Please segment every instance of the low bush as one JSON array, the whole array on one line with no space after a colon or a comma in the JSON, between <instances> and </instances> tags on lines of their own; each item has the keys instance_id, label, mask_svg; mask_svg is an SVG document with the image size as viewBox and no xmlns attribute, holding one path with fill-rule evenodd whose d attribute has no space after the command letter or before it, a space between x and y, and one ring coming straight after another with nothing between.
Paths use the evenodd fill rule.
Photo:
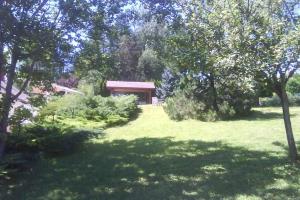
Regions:
<instances>
[{"instance_id":1,"label":"low bush","mask_svg":"<svg viewBox=\"0 0 300 200\"><path fill-rule=\"evenodd\" d=\"M166 99L166 104L164 105L164 109L171 119L175 120L196 119L207 121L215 121L217 118L216 113L211 110L207 110L207 108L204 103L198 101L191 98L187 98L185 94L183 92L177 91L176 91L174 96Z\"/></svg>"},{"instance_id":2,"label":"low bush","mask_svg":"<svg viewBox=\"0 0 300 200\"><path fill-rule=\"evenodd\" d=\"M69 127L63 126L60 124L32 124L24 127L22 132L18 134L13 133L8 137L7 144L7 150L9 153L26 152L34 153L37 152L43 152L48 154L59 153L63 153L70 152L73 150L85 141L100 134L100 131L82 130L76 129Z\"/></svg>"},{"instance_id":3,"label":"low bush","mask_svg":"<svg viewBox=\"0 0 300 200\"><path fill-rule=\"evenodd\" d=\"M259 101L259 105L263 107L267 107L272 106L276 107L277 106L281 106L281 102L280 98L276 95L275 94L271 97L260 98ZM293 95L289 93L288 92L288 97L290 106L300 106L300 96L298 95Z\"/></svg>"},{"instance_id":4,"label":"low bush","mask_svg":"<svg viewBox=\"0 0 300 200\"><path fill-rule=\"evenodd\" d=\"M201 98L197 99L193 98L193 95L186 94L187 91L181 90L183 91L177 90L173 97L167 98L164 108L165 112L168 114L171 119L176 120L195 119L203 121L212 121L228 119L232 118L236 115L236 111L227 101L223 101L223 103L218 104L218 111L215 111L210 102L210 104L205 101L205 98L203 102Z\"/></svg>"},{"instance_id":5,"label":"low bush","mask_svg":"<svg viewBox=\"0 0 300 200\"><path fill-rule=\"evenodd\" d=\"M139 110L137 104L137 98L133 95L114 97L91 96L71 95L66 95L63 97L54 99L54 100L49 102L41 111L41 115L40 116L42 120L49 119L53 121L64 121L63 119L71 118L82 119L81 121L85 121L85 120L97 122L106 122L108 126L116 125L128 122L131 118L135 117Z\"/></svg>"},{"instance_id":6,"label":"low bush","mask_svg":"<svg viewBox=\"0 0 300 200\"><path fill-rule=\"evenodd\" d=\"M0 161L0 182L8 180L15 176L17 172L30 170L32 167L32 162L38 160L42 155L51 156L60 155L64 154L71 153L82 144L89 139L94 138L100 135L101 131L77 129L72 128L58 124L53 125L51 124L34 124L23 127L21 132L11 133L7 140L6 147L6 154L3 160Z\"/></svg>"},{"instance_id":7,"label":"low bush","mask_svg":"<svg viewBox=\"0 0 300 200\"><path fill-rule=\"evenodd\" d=\"M292 94L300 94L300 75L298 74L294 75L287 83L287 91L291 93Z\"/></svg>"}]
</instances>

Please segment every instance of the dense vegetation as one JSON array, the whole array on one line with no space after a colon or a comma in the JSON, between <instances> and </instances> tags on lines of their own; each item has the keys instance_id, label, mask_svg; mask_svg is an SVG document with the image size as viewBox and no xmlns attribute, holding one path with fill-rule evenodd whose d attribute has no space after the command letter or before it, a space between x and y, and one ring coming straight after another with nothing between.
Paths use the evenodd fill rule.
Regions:
<instances>
[{"instance_id":1,"label":"dense vegetation","mask_svg":"<svg viewBox=\"0 0 300 200\"><path fill-rule=\"evenodd\" d=\"M65 147L72 149L90 138L89 130L74 131L79 128L98 130L102 128L126 123L137 115L138 109L135 96L109 97L105 85L107 79L133 81L154 81L158 88L157 95L165 101L164 109L171 119L180 120L191 118L206 121L211 121L251 116L251 110L254 105L281 105L283 112L283 117L291 161L296 162L298 156L289 111L289 105L298 105L300 57L300 27L299 0L214 0L210 1L176 0L42 0L33 1L20 0L16 1L0 1L0 77L5 76L6 82L1 90L0 111L0 160L3 158L5 147L12 152L20 147L20 151L29 151L46 152L50 150L64 152ZM30 93L34 86L51 92L53 82L80 90L85 95L68 95L61 97L51 97L48 102L32 95L29 105L38 108L14 107L23 93ZM40 112L37 118L33 116L34 111ZM259 97L267 98L259 102ZM10 168L6 161L5 168ZM32 124L25 127L25 123ZM18 88L16 92L14 86Z\"/></svg>"},{"instance_id":2,"label":"dense vegetation","mask_svg":"<svg viewBox=\"0 0 300 200\"><path fill-rule=\"evenodd\" d=\"M0 199L23 200L44 199L51 200L70 199L74 200L89 199L101 199L118 200L123 199L138 200L171 199L175 200L190 199L258 200L269 199L297 199L300 195L300 169L298 165L290 163L287 157L287 148L282 121L281 108L255 108L251 115L236 120L213 122L203 122L196 120L187 120L179 122L170 119L160 106L142 106L142 112L138 119L124 126L114 127L107 129L104 136L84 146L72 155L43 159L35 165L32 172L23 172L22 175L8 181L0 187ZM291 118L294 123L295 137L300 138L300 107L292 107L291 112Z\"/></svg>"},{"instance_id":3,"label":"dense vegetation","mask_svg":"<svg viewBox=\"0 0 300 200\"><path fill-rule=\"evenodd\" d=\"M61 155L73 152L88 140L100 136L104 127L109 127L124 124L137 115L139 110L137 106L136 97L134 96L111 97L72 95L66 95L62 97L55 97L43 107L41 108L38 116L33 117L28 109L21 107L17 108L12 118L12 132L7 141L6 148L7 157L0 162L0 184L3 179L10 179L16 171L29 170L31 165L30 162L34 161L41 157L48 156L54 156ZM24 120L31 120L31 123L27 125L23 124Z\"/></svg>"},{"instance_id":4,"label":"dense vegetation","mask_svg":"<svg viewBox=\"0 0 300 200\"><path fill-rule=\"evenodd\" d=\"M122 124L127 122L131 119L136 116L138 112L137 101L136 96L130 95L131 96L110 97L94 96L72 95L67 95L55 98L48 103L45 107L41 109L40 113L39 120L44 121L51 121L54 123L68 123L70 119L76 122L77 126L81 127L90 126L90 124L85 125L85 122L89 121L90 123L95 122L95 123L99 122L99 127L110 126Z\"/></svg>"}]
</instances>

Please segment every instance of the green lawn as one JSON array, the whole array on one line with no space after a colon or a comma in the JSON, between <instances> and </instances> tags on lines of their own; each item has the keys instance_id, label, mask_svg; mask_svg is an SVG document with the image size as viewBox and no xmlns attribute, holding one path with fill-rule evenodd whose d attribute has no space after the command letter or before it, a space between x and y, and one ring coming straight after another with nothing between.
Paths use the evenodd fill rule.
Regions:
<instances>
[{"instance_id":1,"label":"green lawn","mask_svg":"<svg viewBox=\"0 0 300 200\"><path fill-rule=\"evenodd\" d=\"M289 164L286 151L286 141L280 108L268 108L258 109L249 117L239 120L216 122L201 122L193 120L178 122L169 120L161 107L149 106L144 106L140 115L137 119L124 126L107 129L103 138L91 142L74 154L62 157L42 160L38 162L30 174L23 174L18 177L6 187L0 187L0 199L32 200L85 199L113 199L131 199L135 200L162 199L178 200L187 199L300 199L300 167ZM291 109L295 138L300 140L300 107Z\"/></svg>"}]
</instances>

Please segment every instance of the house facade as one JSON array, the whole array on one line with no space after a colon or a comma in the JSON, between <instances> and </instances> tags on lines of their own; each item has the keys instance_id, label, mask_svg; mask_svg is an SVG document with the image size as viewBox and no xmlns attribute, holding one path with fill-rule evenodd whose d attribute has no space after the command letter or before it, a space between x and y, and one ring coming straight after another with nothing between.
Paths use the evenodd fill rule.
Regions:
<instances>
[{"instance_id":1,"label":"house facade","mask_svg":"<svg viewBox=\"0 0 300 200\"><path fill-rule=\"evenodd\" d=\"M152 102L152 97L156 95L154 95L155 91L155 86L153 82L137 82L119 81L107 81L106 86L106 87L110 92L110 94L114 96L128 94L134 94L138 96L140 105L141 104L151 104Z\"/></svg>"}]
</instances>

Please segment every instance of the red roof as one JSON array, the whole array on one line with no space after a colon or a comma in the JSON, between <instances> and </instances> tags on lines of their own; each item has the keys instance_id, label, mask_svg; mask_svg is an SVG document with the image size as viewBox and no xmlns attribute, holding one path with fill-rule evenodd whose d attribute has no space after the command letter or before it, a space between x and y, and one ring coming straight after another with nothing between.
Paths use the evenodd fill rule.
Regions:
<instances>
[{"instance_id":1,"label":"red roof","mask_svg":"<svg viewBox=\"0 0 300 200\"><path fill-rule=\"evenodd\" d=\"M155 86L153 82L135 82L119 81L107 81L106 86L108 88L126 88L143 89L155 89Z\"/></svg>"}]
</instances>

